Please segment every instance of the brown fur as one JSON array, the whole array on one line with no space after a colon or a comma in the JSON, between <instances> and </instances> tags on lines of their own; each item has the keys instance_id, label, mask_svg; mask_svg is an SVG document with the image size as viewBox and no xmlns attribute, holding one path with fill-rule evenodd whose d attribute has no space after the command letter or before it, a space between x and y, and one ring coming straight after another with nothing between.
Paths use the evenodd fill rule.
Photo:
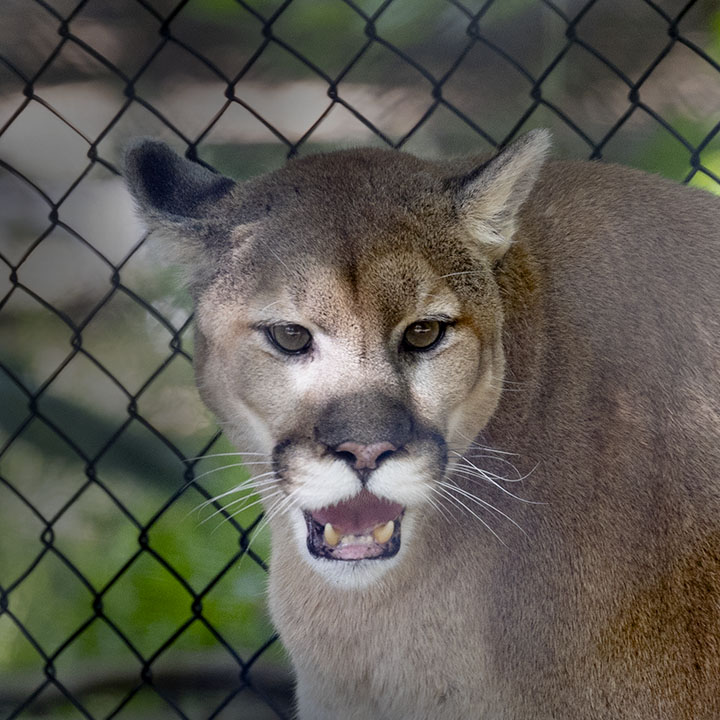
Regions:
<instances>
[{"instance_id":1,"label":"brown fur","mask_svg":"<svg viewBox=\"0 0 720 720\"><path fill-rule=\"evenodd\" d=\"M485 165L475 161L433 163L386 151L353 151L297 160L273 174L230 190L211 175L191 175L207 205L164 192L159 211L146 175L159 146L145 143L131 151L127 166L130 185L151 227L184 239L195 267L191 282L197 306L198 374L201 390L241 450L269 452L279 439L288 438L292 466L325 468L326 454L311 435L327 402L373 390L406 403L421 430L407 446L414 470L396 459L398 494L446 477L505 515L463 499L491 528L459 506L407 501L415 521L402 557L383 574L352 586L335 583L306 563L288 512L272 518L271 611L297 672L300 717L304 720L514 720L543 719L712 720L720 715L720 205L712 196L625 168L598 163L542 161L547 139L536 133ZM288 360L262 344L248 322L272 303L279 318L312 326L328 347L311 362ZM419 318L432 301L457 306L457 320L445 350L430 359L396 357L397 329ZM482 487L438 460L444 442L468 455L468 437L491 449L476 461L486 470L511 478L508 461L516 465L523 482L501 485L529 502L521 501L487 481ZM171 186L187 169L163 155L162 179ZM312 484L297 472L282 476L284 492ZM332 470L316 492L333 492ZM389 479L381 492L396 492Z\"/></svg>"}]
</instances>

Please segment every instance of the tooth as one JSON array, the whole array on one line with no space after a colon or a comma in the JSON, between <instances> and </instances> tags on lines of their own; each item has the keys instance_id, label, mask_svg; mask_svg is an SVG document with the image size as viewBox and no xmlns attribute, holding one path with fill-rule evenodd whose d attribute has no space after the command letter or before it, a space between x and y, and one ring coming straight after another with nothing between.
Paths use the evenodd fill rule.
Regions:
<instances>
[{"instance_id":1,"label":"tooth","mask_svg":"<svg viewBox=\"0 0 720 720\"><path fill-rule=\"evenodd\" d=\"M384 525L376 527L373 531L373 536L376 542L380 544L383 544L389 541L394 531L394 521L389 521Z\"/></svg>"},{"instance_id":2,"label":"tooth","mask_svg":"<svg viewBox=\"0 0 720 720\"><path fill-rule=\"evenodd\" d=\"M334 547L338 545L340 538L339 534L337 532L330 523L326 523L324 527L324 540L329 546Z\"/></svg>"}]
</instances>

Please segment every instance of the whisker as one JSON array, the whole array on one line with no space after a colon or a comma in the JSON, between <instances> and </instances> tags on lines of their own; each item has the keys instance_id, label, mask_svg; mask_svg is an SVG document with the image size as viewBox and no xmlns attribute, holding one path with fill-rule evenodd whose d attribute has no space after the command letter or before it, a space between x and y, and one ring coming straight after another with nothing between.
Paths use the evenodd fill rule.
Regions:
<instances>
[{"instance_id":1,"label":"whisker","mask_svg":"<svg viewBox=\"0 0 720 720\"><path fill-rule=\"evenodd\" d=\"M275 477L267 477L276 473L270 471L248 479L228 490L205 501L192 510L191 512L199 510L230 495L247 490L256 490L259 488L279 482L281 478ZM259 482L262 478L266 478Z\"/></svg>"},{"instance_id":2,"label":"whisker","mask_svg":"<svg viewBox=\"0 0 720 720\"><path fill-rule=\"evenodd\" d=\"M507 545L486 521L484 520L458 498L444 488L435 486L433 489L437 492L445 495L453 503L463 508L485 526L497 539L503 546L508 547Z\"/></svg>"},{"instance_id":3,"label":"whisker","mask_svg":"<svg viewBox=\"0 0 720 720\"><path fill-rule=\"evenodd\" d=\"M280 511L283 503L292 498L292 502L282 511L287 512L293 508L294 504L297 500L296 494L302 489L298 487L288 493L285 498L277 499L266 512L257 528L255 529L251 538L244 550L243 554L238 563L238 569L244 558L249 555L249 552L255 540L268 525L269 521Z\"/></svg>"},{"instance_id":4,"label":"whisker","mask_svg":"<svg viewBox=\"0 0 720 720\"><path fill-rule=\"evenodd\" d=\"M525 530L511 517L484 499L480 498L456 485L442 481L438 481L440 485L453 491L458 493L481 506L485 507L505 518L519 529L525 535L529 537Z\"/></svg>"},{"instance_id":5,"label":"whisker","mask_svg":"<svg viewBox=\"0 0 720 720\"><path fill-rule=\"evenodd\" d=\"M448 514L450 512L448 508L441 504L438 498L433 498L428 495L427 500L431 506L437 510L449 524L453 524L453 520L452 515Z\"/></svg>"},{"instance_id":6,"label":"whisker","mask_svg":"<svg viewBox=\"0 0 720 720\"><path fill-rule=\"evenodd\" d=\"M275 504L282 504L287 499L287 495L284 490L281 488L265 496L260 498L260 502L267 500L273 497L275 497L279 494L283 496L277 499L277 501L271 506L275 508ZM233 511L230 517L233 517L248 508L242 507L237 510Z\"/></svg>"},{"instance_id":7,"label":"whisker","mask_svg":"<svg viewBox=\"0 0 720 720\"><path fill-rule=\"evenodd\" d=\"M457 430L457 434L470 444L469 445L482 450L494 453L505 455L511 455L518 456L518 453L509 452L501 450L487 446L482 445L476 442L476 440L465 435L461 432Z\"/></svg>"},{"instance_id":8,"label":"whisker","mask_svg":"<svg viewBox=\"0 0 720 720\"><path fill-rule=\"evenodd\" d=\"M525 390L525 388L519 387L515 388L509 387L504 384L497 385L497 384L490 383L488 386L490 389L500 390L504 392L521 392Z\"/></svg>"},{"instance_id":9,"label":"whisker","mask_svg":"<svg viewBox=\"0 0 720 720\"><path fill-rule=\"evenodd\" d=\"M257 505L270 498L284 493L282 489L278 489L263 498L257 498L250 503L240 508L233 511L230 515L226 517L213 529L213 533L219 529L226 521L228 521L240 513ZM208 517L201 521L200 525L205 523L217 515L222 513L229 507L248 499L249 498L239 498L239 499L231 502L217 510Z\"/></svg>"},{"instance_id":10,"label":"whisker","mask_svg":"<svg viewBox=\"0 0 720 720\"><path fill-rule=\"evenodd\" d=\"M262 462L254 462L246 463L242 462L212 469L194 477L186 481L182 487L177 491L181 494L184 493L187 489L196 484L196 481L212 473L235 467L242 467L254 465L266 465L270 463ZM233 453L224 453L217 455L236 455ZM211 456L199 456L200 458L207 457L213 457ZM197 488L202 488L198 484Z\"/></svg>"},{"instance_id":11,"label":"whisker","mask_svg":"<svg viewBox=\"0 0 720 720\"><path fill-rule=\"evenodd\" d=\"M511 482L516 482L523 481L529 477L537 467L537 465L532 468L526 475L522 476L515 480L510 480L483 469L474 464L466 457L457 453L466 464L454 464L454 471L459 472L472 477L481 478L493 485L503 492L514 498L526 503L535 504L545 504L534 501L527 500L516 495L500 485L496 480Z\"/></svg>"},{"instance_id":12,"label":"whisker","mask_svg":"<svg viewBox=\"0 0 720 720\"><path fill-rule=\"evenodd\" d=\"M534 501L523 498L502 487L499 483L494 480L485 473L477 468L456 467L453 472L468 478L472 482L479 484L489 483L507 495L519 501L527 504L540 505L546 504L544 502Z\"/></svg>"},{"instance_id":13,"label":"whisker","mask_svg":"<svg viewBox=\"0 0 720 720\"><path fill-rule=\"evenodd\" d=\"M270 511L264 519L269 522L278 515L287 513L294 505L297 499L297 494L301 488L296 488L287 494L286 499Z\"/></svg>"},{"instance_id":14,"label":"whisker","mask_svg":"<svg viewBox=\"0 0 720 720\"><path fill-rule=\"evenodd\" d=\"M473 270L469 271L462 271L450 273L441 276L437 279L443 279L448 277L465 275L474 274L478 274L484 272L481 270Z\"/></svg>"},{"instance_id":15,"label":"whisker","mask_svg":"<svg viewBox=\"0 0 720 720\"><path fill-rule=\"evenodd\" d=\"M283 497L275 500L267 511L265 511L260 522L253 532L253 534L250 540L244 549L244 555L248 554L255 540L264 530L268 526L270 514L274 512L287 498L287 494Z\"/></svg>"},{"instance_id":16,"label":"whisker","mask_svg":"<svg viewBox=\"0 0 720 720\"><path fill-rule=\"evenodd\" d=\"M234 510L224 519L227 520L242 512L263 502L263 500L277 495L281 493L282 489L277 489L264 497L259 497L254 495L242 497L227 503L219 508L209 516L201 521L200 524L203 524L217 515L223 513L236 504L245 502L250 499L255 498L253 501Z\"/></svg>"},{"instance_id":17,"label":"whisker","mask_svg":"<svg viewBox=\"0 0 720 720\"><path fill-rule=\"evenodd\" d=\"M234 463L227 465L211 469L200 474L195 476L194 480L198 480L208 475L225 470L235 468L245 467L246 463L239 462L241 463ZM249 463L254 465L255 463ZM258 463L261 464L266 464L264 463Z\"/></svg>"},{"instance_id":18,"label":"whisker","mask_svg":"<svg viewBox=\"0 0 720 720\"><path fill-rule=\"evenodd\" d=\"M506 477L502 479L507 482L520 482L523 478L519 470L513 463L506 459L501 457L496 457L486 453L468 453L465 455L461 455L462 458L467 460L471 459L487 459L509 466L515 473L518 477L512 479Z\"/></svg>"},{"instance_id":19,"label":"whisker","mask_svg":"<svg viewBox=\"0 0 720 720\"><path fill-rule=\"evenodd\" d=\"M198 480L206 476L223 470L235 468L243 467L243 463L235 463L211 469L200 474L194 477L195 480Z\"/></svg>"},{"instance_id":20,"label":"whisker","mask_svg":"<svg viewBox=\"0 0 720 720\"><path fill-rule=\"evenodd\" d=\"M272 518L276 517L279 513L288 511L297 499L296 495L302 489L298 487L288 493L284 493L285 497L277 499L264 515L262 522L255 531L256 534L260 532L269 522ZM283 507L284 505L288 507ZM248 545L249 550L250 545Z\"/></svg>"},{"instance_id":21,"label":"whisker","mask_svg":"<svg viewBox=\"0 0 720 720\"><path fill-rule=\"evenodd\" d=\"M282 302L284 302L281 300L277 300L268 304L256 312L261 313L269 308Z\"/></svg>"},{"instance_id":22,"label":"whisker","mask_svg":"<svg viewBox=\"0 0 720 720\"><path fill-rule=\"evenodd\" d=\"M495 387L500 387L508 389L521 390L526 389L528 383L524 382L511 381L505 378L498 378L498 383Z\"/></svg>"},{"instance_id":23,"label":"whisker","mask_svg":"<svg viewBox=\"0 0 720 720\"><path fill-rule=\"evenodd\" d=\"M472 467L468 464L471 460L484 459L505 465L512 469L517 478L513 478L497 475L488 470L483 468L483 472L493 475L498 479L504 482L511 482L513 483L522 481L527 476L522 476L519 470L513 463L506 459L501 457L497 457L483 453L473 453L467 452L463 454L454 449L450 449L450 454L456 455L460 460L464 460L466 464L461 464L459 461L454 459L449 462L449 466L456 467Z\"/></svg>"},{"instance_id":24,"label":"whisker","mask_svg":"<svg viewBox=\"0 0 720 720\"><path fill-rule=\"evenodd\" d=\"M456 468L463 468L469 470L473 470L485 477L503 482L520 482L526 479L530 474L523 476L518 474L518 478L508 478L476 465L466 456L459 453L453 453L457 455L459 459L448 464Z\"/></svg>"},{"instance_id":25,"label":"whisker","mask_svg":"<svg viewBox=\"0 0 720 720\"><path fill-rule=\"evenodd\" d=\"M242 457L246 456L263 457L271 458L271 455L267 453L235 452L225 452L223 453L214 453L208 454L185 458L185 461L196 461L204 459L220 457Z\"/></svg>"}]
</instances>

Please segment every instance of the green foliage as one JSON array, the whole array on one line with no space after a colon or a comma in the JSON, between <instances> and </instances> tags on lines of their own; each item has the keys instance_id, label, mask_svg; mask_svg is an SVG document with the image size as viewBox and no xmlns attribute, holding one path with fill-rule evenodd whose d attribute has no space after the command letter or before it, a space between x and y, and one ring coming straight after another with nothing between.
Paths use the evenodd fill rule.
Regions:
<instances>
[{"instance_id":1,"label":"green foliage","mask_svg":"<svg viewBox=\"0 0 720 720\"><path fill-rule=\"evenodd\" d=\"M709 25L711 33L711 41L706 49L708 53L716 62L720 63L720 9L718 9L711 17Z\"/></svg>"}]
</instances>

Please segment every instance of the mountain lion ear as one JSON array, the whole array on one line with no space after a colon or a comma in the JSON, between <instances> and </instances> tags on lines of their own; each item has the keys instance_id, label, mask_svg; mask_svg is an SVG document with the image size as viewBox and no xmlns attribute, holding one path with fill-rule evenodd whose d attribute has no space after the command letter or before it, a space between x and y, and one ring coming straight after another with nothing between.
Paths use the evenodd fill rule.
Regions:
<instances>
[{"instance_id":1,"label":"mountain lion ear","mask_svg":"<svg viewBox=\"0 0 720 720\"><path fill-rule=\"evenodd\" d=\"M511 245L516 226L516 215L532 190L551 144L550 132L542 129L530 132L499 153L486 163L461 179L460 188L456 192L456 201L462 221L468 230L489 252L492 259L500 259Z\"/></svg>"},{"instance_id":2,"label":"mountain lion ear","mask_svg":"<svg viewBox=\"0 0 720 720\"><path fill-rule=\"evenodd\" d=\"M187 219L200 219L210 214L215 203L229 193L235 185L232 180L209 170L199 164L182 158L163 142L150 139L140 139L130 145L125 153L124 173L128 187L150 229L154 229L165 222L175 224Z\"/></svg>"},{"instance_id":3,"label":"mountain lion ear","mask_svg":"<svg viewBox=\"0 0 720 720\"><path fill-rule=\"evenodd\" d=\"M127 186L136 203L139 215L150 231L170 241L155 246L167 263L183 268L184 281L192 288L200 286L209 279L221 264L236 225L237 213L237 202L230 194L236 184L230 179L215 173L198 164L182 158L164 143L149 139L141 139L132 143L125 153L124 174Z\"/></svg>"}]
</instances>

